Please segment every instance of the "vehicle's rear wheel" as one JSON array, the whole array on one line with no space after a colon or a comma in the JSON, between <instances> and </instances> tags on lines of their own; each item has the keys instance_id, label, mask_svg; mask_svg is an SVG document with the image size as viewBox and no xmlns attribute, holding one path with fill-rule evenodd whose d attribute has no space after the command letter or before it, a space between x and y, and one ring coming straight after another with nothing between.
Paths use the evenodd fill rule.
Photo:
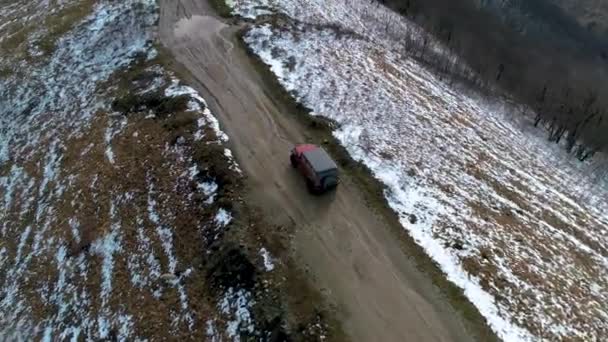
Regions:
<instances>
[{"instance_id":1,"label":"vehicle's rear wheel","mask_svg":"<svg viewBox=\"0 0 608 342\"><path fill-rule=\"evenodd\" d=\"M307 188L310 193L315 195L319 194L319 191L315 185L311 180L307 178L306 181Z\"/></svg>"}]
</instances>

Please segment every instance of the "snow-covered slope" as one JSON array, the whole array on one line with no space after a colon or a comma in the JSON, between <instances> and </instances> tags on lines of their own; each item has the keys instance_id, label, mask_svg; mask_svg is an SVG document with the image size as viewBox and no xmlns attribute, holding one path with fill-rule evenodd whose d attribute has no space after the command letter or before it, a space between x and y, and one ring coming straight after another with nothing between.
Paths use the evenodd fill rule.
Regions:
<instances>
[{"instance_id":1,"label":"snow-covered slope","mask_svg":"<svg viewBox=\"0 0 608 342\"><path fill-rule=\"evenodd\" d=\"M474 95L466 95L442 81L404 53L400 31L408 30L409 22L374 3L365 0L273 1L234 0L234 13L250 18L271 13L281 13L295 19L294 24L277 27L267 24L253 26L244 39L276 75L285 88L316 115L321 115L337 121L339 127L334 133L354 158L366 164L387 187L386 198L393 209L400 215L403 226L474 303L500 337L506 340L601 340L608 336L608 220L607 185L590 176L592 165L577 163L528 127L527 119L519 117L520 106L500 101L490 102Z\"/></svg>"}]
</instances>

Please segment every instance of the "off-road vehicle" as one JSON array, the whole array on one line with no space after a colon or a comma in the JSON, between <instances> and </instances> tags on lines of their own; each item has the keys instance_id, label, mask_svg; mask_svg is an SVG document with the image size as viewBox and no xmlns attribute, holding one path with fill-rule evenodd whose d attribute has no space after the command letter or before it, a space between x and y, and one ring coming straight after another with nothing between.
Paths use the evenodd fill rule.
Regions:
<instances>
[{"instance_id":1,"label":"off-road vehicle","mask_svg":"<svg viewBox=\"0 0 608 342\"><path fill-rule=\"evenodd\" d=\"M337 187L339 181L337 164L331 158L325 150L318 146L310 144L301 144L294 147L291 152L290 157L291 165L298 170L305 178L309 191L314 194L320 194Z\"/></svg>"}]
</instances>

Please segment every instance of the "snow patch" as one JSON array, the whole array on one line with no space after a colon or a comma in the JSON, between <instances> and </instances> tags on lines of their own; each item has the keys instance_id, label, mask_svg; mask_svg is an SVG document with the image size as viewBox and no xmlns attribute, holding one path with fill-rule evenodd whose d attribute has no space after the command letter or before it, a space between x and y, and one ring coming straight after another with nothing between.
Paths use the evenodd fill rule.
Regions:
<instances>
[{"instance_id":1,"label":"snow patch","mask_svg":"<svg viewBox=\"0 0 608 342\"><path fill-rule=\"evenodd\" d=\"M220 342L221 340L218 334L218 332L216 328L215 323L213 320L208 320L206 323L206 335L210 342Z\"/></svg>"},{"instance_id":2,"label":"snow patch","mask_svg":"<svg viewBox=\"0 0 608 342\"><path fill-rule=\"evenodd\" d=\"M247 291L242 289L236 290L230 287L219 302L219 308L222 313L228 317L226 332L232 341L239 342L241 333L247 333L252 334L255 329L250 309L254 303L251 294Z\"/></svg>"},{"instance_id":3,"label":"snow patch","mask_svg":"<svg viewBox=\"0 0 608 342\"><path fill-rule=\"evenodd\" d=\"M273 259L269 252L268 252L266 248L261 248L260 251L260 255L262 256L265 269L265 270L269 272L274 270L275 267Z\"/></svg>"},{"instance_id":4,"label":"snow patch","mask_svg":"<svg viewBox=\"0 0 608 342\"><path fill-rule=\"evenodd\" d=\"M225 227L229 225L233 218L232 217L231 213L226 210L222 208L220 208L217 213L214 219L217 225L221 227Z\"/></svg>"},{"instance_id":5,"label":"snow patch","mask_svg":"<svg viewBox=\"0 0 608 342\"><path fill-rule=\"evenodd\" d=\"M203 116L200 121L198 121L199 128L207 127L207 126L211 127L219 139L224 142L228 141L228 137L220 128L219 121L215 118L207 107L206 101L202 98L198 92L189 86L181 85L179 80L173 79L172 83L165 91L165 96L174 97L184 95L188 95L191 99L188 104L189 108L189 111L202 111ZM196 134L200 135L203 133L198 133Z\"/></svg>"}]
</instances>

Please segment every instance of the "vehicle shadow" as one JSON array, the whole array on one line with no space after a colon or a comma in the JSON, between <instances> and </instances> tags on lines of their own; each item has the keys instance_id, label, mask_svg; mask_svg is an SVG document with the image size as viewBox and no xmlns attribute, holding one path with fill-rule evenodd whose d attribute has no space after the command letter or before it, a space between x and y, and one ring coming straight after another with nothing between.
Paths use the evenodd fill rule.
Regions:
<instances>
[{"instance_id":1,"label":"vehicle shadow","mask_svg":"<svg viewBox=\"0 0 608 342\"><path fill-rule=\"evenodd\" d=\"M340 191L340 184L335 188L320 194L313 194L308 190L305 178L294 168L287 162L283 169L282 176L285 182L287 189L291 194L298 199L301 204L302 209L306 209L306 213L317 215L330 211L332 204L336 201L337 191Z\"/></svg>"}]
</instances>

